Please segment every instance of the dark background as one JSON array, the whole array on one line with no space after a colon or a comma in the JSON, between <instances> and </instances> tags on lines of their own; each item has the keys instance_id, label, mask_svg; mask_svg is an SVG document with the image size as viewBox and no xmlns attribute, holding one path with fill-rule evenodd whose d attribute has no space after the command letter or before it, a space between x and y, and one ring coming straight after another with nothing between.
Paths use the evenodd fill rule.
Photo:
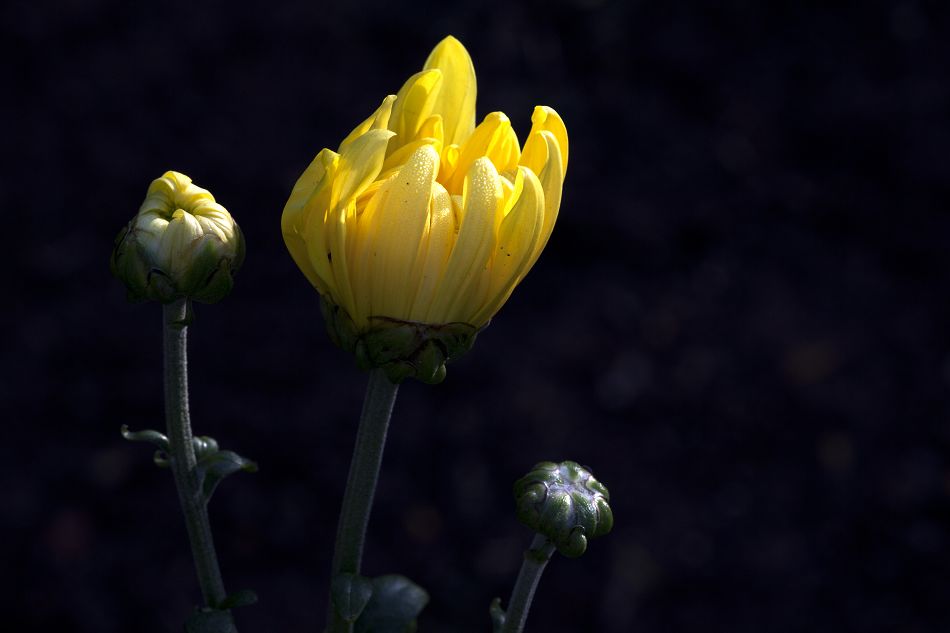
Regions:
<instances>
[{"instance_id":1,"label":"dark background","mask_svg":"<svg viewBox=\"0 0 950 633\"><path fill-rule=\"evenodd\" d=\"M542 582L527 630L577 632L944 632L950 630L950 401L950 278L948 25L935 3L685 3L600 1L415 3L365 2L129 2L82 0L45 4L21 0L2 5L5 121L2 209L7 266L0 491L4 629L9 631L174 632L199 598L171 477L151 464L151 449L120 440L118 426L162 428L160 309L155 305L129 305L107 266L114 234L134 215L150 181L170 168L188 173L232 212L246 233L248 257L232 295L218 306L199 306L191 333L192 406L195 429L258 461L262 470L225 481L212 503L212 518L227 586L256 589L261 602L236 612L241 632L318 631L323 623L330 550L365 377L325 336L316 296L281 244L279 216L294 181L320 148L333 146L410 75L444 34L458 35L474 58L479 84L478 116L503 109L523 140L534 104L555 106L570 130L571 159L559 221L542 259L468 355L452 365L442 386L407 384L400 390L367 546L364 573L405 572L432 593L420 631L485 632L489 599L508 595L530 533L515 521L510 485L537 460L571 458L590 465L611 491L617 527L578 560L554 559Z\"/></svg>"}]
</instances>

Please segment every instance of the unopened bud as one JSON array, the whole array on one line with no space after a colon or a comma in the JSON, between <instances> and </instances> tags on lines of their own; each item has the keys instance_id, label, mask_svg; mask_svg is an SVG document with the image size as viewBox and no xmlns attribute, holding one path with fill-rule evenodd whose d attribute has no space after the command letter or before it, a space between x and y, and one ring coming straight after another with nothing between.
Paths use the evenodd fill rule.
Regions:
<instances>
[{"instance_id":1,"label":"unopened bud","mask_svg":"<svg viewBox=\"0 0 950 633\"><path fill-rule=\"evenodd\" d=\"M225 208L216 202L210 192L193 184L189 176L169 170L160 178L152 182L139 212L117 236L111 259L112 273L126 284L129 301L153 300L166 304L184 298L206 303L217 302L229 293L233 285L233 276L244 259L244 241L239 227Z\"/></svg>"},{"instance_id":2,"label":"unopened bud","mask_svg":"<svg viewBox=\"0 0 950 633\"><path fill-rule=\"evenodd\" d=\"M517 515L519 520L534 531L547 537L564 556L577 557L586 551L588 539L602 536L611 530L613 523L612 512L608 504L609 494L606 488L585 469L572 460L559 463L547 462L537 463L530 473L515 483L514 492L518 508Z\"/></svg>"}]
</instances>

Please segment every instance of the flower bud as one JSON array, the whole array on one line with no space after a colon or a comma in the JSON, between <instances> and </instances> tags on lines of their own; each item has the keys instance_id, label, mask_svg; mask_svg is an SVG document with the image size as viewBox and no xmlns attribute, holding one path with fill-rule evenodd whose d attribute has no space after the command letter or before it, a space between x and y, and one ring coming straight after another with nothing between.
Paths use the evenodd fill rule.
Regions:
<instances>
[{"instance_id":1,"label":"flower bud","mask_svg":"<svg viewBox=\"0 0 950 633\"><path fill-rule=\"evenodd\" d=\"M113 274L125 283L130 301L154 300L166 304L184 298L206 303L215 303L227 295L233 286L233 275L243 262L245 246L240 229L226 209L215 201L210 192L193 184L189 176L169 170L160 178L152 182L138 213L117 236L110 263Z\"/></svg>"},{"instance_id":2,"label":"flower bud","mask_svg":"<svg viewBox=\"0 0 950 633\"><path fill-rule=\"evenodd\" d=\"M588 539L601 536L609 532L613 525L613 515L608 503L609 494L605 486L595 479L589 471L572 461L558 463L542 462L535 465L531 472L514 484L514 492L517 504L517 514L519 521L533 530L547 537L564 556L577 557L586 551Z\"/></svg>"}]
</instances>

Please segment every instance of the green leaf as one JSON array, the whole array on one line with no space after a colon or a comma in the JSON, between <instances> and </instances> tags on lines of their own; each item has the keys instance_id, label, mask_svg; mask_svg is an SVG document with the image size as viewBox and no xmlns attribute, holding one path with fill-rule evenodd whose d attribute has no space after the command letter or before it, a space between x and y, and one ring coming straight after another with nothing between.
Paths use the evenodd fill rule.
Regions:
<instances>
[{"instance_id":1,"label":"green leaf","mask_svg":"<svg viewBox=\"0 0 950 633\"><path fill-rule=\"evenodd\" d=\"M231 633L234 629L234 623L230 612L214 609L203 608L195 611L188 619L185 624L185 629L186 633Z\"/></svg>"},{"instance_id":2,"label":"green leaf","mask_svg":"<svg viewBox=\"0 0 950 633\"><path fill-rule=\"evenodd\" d=\"M258 468L254 462L246 459L231 451L225 450L204 455L197 464L197 472L203 495L207 504L220 481L229 475L239 471L250 472L256 472Z\"/></svg>"},{"instance_id":3,"label":"green leaf","mask_svg":"<svg viewBox=\"0 0 950 633\"><path fill-rule=\"evenodd\" d=\"M254 591L250 590L241 590L228 595L218 606L219 609L226 610L250 605L258 602L258 597Z\"/></svg>"},{"instance_id":4,"label":"green leaf","mask_svg":"<svg viewBox=\"0 0 950 633\"><path fill-rule=\"evenodd\" d=\"M416 629L416 619L429 600L427 592L407 578L400 575L385 575L372 580L373 590L372 597L355 624L354 633L413 633Z\"/></svg>"},{"instance_id":5,"label":"green leaf","mask_svg":"<svg viewBox=\"0 0 950 633\"><path fill-rule=\"evenodd\" d=\"M369 602L373 593L373 583L367 578L354 574L344 573L335 577L331 584L331 597L335 608L340 617L349 623L355 622Z\"/></svg>"}]
</instances>

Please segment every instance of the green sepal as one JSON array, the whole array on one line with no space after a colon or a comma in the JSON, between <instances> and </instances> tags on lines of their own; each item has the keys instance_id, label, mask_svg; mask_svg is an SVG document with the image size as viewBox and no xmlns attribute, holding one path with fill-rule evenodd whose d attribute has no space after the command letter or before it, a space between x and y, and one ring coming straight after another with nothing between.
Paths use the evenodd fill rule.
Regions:
<instances>
[{"instance_id":1,"label":"green sepal","mask_svg":"<svg viewBox=\"0 0 950 633\"><path fill-rule=\"evenodd\" d=\"M594 478L589 470L572 461L565 461L560 463L542 462L535 465L530 473L514 484L518 520L535 531L547 537L564 556L578 557L586 551L588 540L608 533L613 527L613 516L609 504L609 494L605 486Z\"/></svg>"},{"instance_id":2,"label":"green sepal","mask_svg":"<svg viewBox=\"0 0 950 633\"><path fill-rule=\"evenodd\" d=\"M370 579L356 574L344 573L336 576L331 583L331 597L335 610L342 619L349 623L355 622L360 616L369 602L374 592L373 583Z\"/></svg>"},{"instance_id":3,"label":"green sepal","mask_svg":"<svg viewBox=\"0 0 950 633\"><path fill-rule=\"evenodd\" d=\"M145 299L155 301L164 304L172 303L178 300L181 296L172 277L162 270L158 268L150 268L146 276Z\"/></svg>"},{"instance_id":4,"label":"green sepal","mask_svg":"<svg viewBox=\"0 0 950 633\"><path fill-rule=\"evenodd\" d=\"M445 370L444 368L446 357L443 351L444 347L440 346L436 340L430 340L421 346L415 357L416 378L425 383L432 384L436 384L444 378Z\"/></svg>"},{"instance_id":5,"label":"green sepal","mask_svg":"<svg viewBox=\"0 0 950 633\"><path fill-rule=\"evenodd\" d=\"M437 327L434 335L444 348L445 352L447 358L455 358L469 351L473 346L478 333L490 325L487 323L479 329L472 326L466 323L449 323Z\"/></svg>"},{"instance_id":6,"label":"green sepal","mask_svg":"<svg viewBox=\"0 0 950 633\"><path fill-rule=\"evenodd\" d=\"M186 633L231 633L234 629L234 623L233 618L230 612L225 610L206 608L201 608L193 612L185 622L185 629Z\"/></svg>"},{"instance_id":7,"label":"green sepal","mask_svg":"<svg viewBox=\"0 0 950 633\"><path fill-rule=\"evenodd\" d=\"M138 239L133 220L118 233L110 260L110 268L114 276L118 278L125 284L127 291L127 300L132 303L136 303L148 300L155 301L165 304L173 302L182 296L173 280L162 270L152 265L152 256Z\"/></svg>"},{"instance_id":8,"label":"green sepal","mask_svg":"<svg viewBox=\"0 0 950 633\"><path fill-rule=\"evenodd\" d=\"M143 257L136 256L138 247L131 238L133 231L133 222L129 222L117 235L114 241L113 249L110 259L110 268L113 275L123 281L127 290L127 299L131 304L147 300L149 266Z\"/></svg>"},{"instance_id":9,"label":"green sepal","mask_svg":"<svg viewBox=\"0 0 950 633\"><path fill-rule=\"evenodd\" d=\"M421 333L414 327L405 327L399 324L383 321L384 325L368 330L363 336L367 349L367 355L373 366L384 366L389 363L396 362L404 359L408 352L414 353L421 343Z\"/></svg>"},{"instance_id":10,"label":"green sepal","mask_svg":"<svg viewBox=\"0 0 950 633\"><path fill-rule=\"evenodd\" d=\"M373 590L372 596L354 625L354 633L415 633L417 625L416 619L429 601L429 596L427 592L407 578L400 575L386 575L372 579Z\"/></svg>"},{"instance_id":11,"label":"green sepal","mask_svg":"<svg viewBox=\"0 0 950 633\"><path fill-rule=\"evenodd\" d=\"M240 471L252 473L258 470L257 463L242 457L233 451L226 450L207 453L197 461L196 469L201 490L206 503L210 500L218 484L227 476Z\"/></svg>"},{"instance_id":12,"label":"green sepal","mask_svg":"<svg viewBox=\"0 0 950 633\"><path fill-rule=\"evenodd\" d=\"M180 287L184 295L199 302L208 304L218 302L230 293L234 284L234 276L241 266L245 256L245 243L239 227L234 224L236 252L223 257L221 243L209 239L200 251L196 253L186 273L180 281Z\"/></svg>"},{"instance_id":13,"label":"green sepal","mask_svg":"<svg viewBox=\"0 0 950 633\"><path fill-rule=\"evenodd\" d=\"M506 614L501 605L501 599L497 597L491 601L489 608L489 613L492 623L492 629L493 633L501 633L505 624Z\"/></svg>"},{"instance_id":14,"label":"green sepal","mask_svg":"<svg viewBox=\"0 0 950 633\"><path fill-rule=\"evenodd\" d=\"M358 340L357 328L348 313L329 301L321 295L320 300L321 311L325 320L328 334L335 345L348 352L354 353Z\"/></svg>"},{"instance_id":15,"label":"green sepal","mask_svg":"<svg viewBox=\"0 0 950 633\"><path fill-rule=\"evenodd\" d=\"M217 605L219 610L228 610L240 607L247 606L254 604L258 601L258 596L253 590L240 590L229 595Z\"/></svg>"}]
</instances>

